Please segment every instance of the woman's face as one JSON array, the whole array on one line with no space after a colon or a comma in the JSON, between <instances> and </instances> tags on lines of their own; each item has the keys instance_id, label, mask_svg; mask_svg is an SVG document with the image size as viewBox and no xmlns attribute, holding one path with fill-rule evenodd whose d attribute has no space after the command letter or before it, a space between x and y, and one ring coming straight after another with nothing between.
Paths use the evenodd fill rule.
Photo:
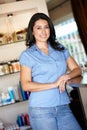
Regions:
<instances>
[{"instance_id":1,"label":"woman's face","mask_svg":"<svg viewBox=\"0 0 87 130\"><path fill-rule=\"evenodd\" d=\"M40 42L38 43L43 42L47 42L48 39L50 35L50 29L47 21L42 19L40 19L36 21L33 28L33 33L36 43L37 43Z\"/></svg>"}]
</instances>

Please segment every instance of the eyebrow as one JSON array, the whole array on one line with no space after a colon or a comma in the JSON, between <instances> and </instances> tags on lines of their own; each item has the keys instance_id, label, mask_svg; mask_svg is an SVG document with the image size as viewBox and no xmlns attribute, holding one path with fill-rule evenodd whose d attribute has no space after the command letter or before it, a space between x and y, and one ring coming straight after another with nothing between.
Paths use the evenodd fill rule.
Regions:
<instances>
[{"instance_id":1,"label":"eyebrow","mask_svg":"<svg viewBox=\"0 0 87 130\"><path fill-rule=\"evenodd\" d=\"M34 25L34 27L41 27L41 25ZM46 24L43 26L47 26L50 27L48 26L50 25Z\"/></svg>"}]
</instances>

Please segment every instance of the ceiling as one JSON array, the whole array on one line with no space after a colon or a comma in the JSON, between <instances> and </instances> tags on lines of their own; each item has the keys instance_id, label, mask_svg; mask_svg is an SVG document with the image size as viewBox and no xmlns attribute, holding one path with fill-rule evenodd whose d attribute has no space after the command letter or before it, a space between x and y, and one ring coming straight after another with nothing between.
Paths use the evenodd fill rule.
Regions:
<instances>
[{"instance_id":1,"label":"ceiling","mask_svg":"<svg viewBox=\"0 0 87 130\"><path fill-rule=\"evenodd\" d=\"M48 9L48 11L50 11L54 9L62 4L68 0L46 0L47 5ZM21 0L0 0L0 4L8 3L16 1L23 1Z\"/></svg>"},{"instance_id":2,"label":"ceiling","mask_svg":"<svg viewBox=\"0 0 87 130\"><path fill-rule=\"evenodd\" d=\"M60 6L66 2L67 1L69 0L46 0L48 9L50 11L58 7L59 6Z\"/></svg>"}]
</instances>

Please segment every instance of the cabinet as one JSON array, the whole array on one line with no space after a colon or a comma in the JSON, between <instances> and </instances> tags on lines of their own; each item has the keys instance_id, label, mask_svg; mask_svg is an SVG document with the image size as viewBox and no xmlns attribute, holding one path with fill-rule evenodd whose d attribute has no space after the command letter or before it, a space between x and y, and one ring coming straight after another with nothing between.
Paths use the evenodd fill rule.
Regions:
<instances>
[{"instance_id":1,"label":"cabinet","mask_svg":"<svg viewBox=\"0 0 87 130\"><path fill-rule=\"evenodd\" d=\"M13 18L14 17L12 21L13 30L15 31L17 30L26 28L28 24L29 20L32 15L33 14L37 12L43 12L47 14L48 14L47 7L45 1L46 0L37 0L37 2L34 0L25 0L27 1L22 1L14 2L6 4L1 4L0 7L0 32L6 33L7 24L5 24L5 16L6 18L9 13L13 14ZM0 119L5 123L15 123L18 114L23 113L28 111L28 102L26 101L24 102L22 102L13 104L6 106L0 107ZM20 41L19 43L15 42L11 44L8 44L0 46L0 63L4 62L5 61L9 61L13 59L18 59L21 52L25 49L26 49L25 45L25 41ZM20 79L20 73L14 73L14 74L2 76L0 76L0 92L5 92L7 90L8 86L13 86L18 84Z\"/></svg>"},{"instance_id":2,"label":"cabinet","mask_svg":"<svg viewBox=\"0 0 87 130\"><path fill-rule=\"evenodd\" d=\"M70 80L70 86L74 87L73 88L73 89L70 93L71 102L70 105L72 111L78 121L82 128L82 130L87 130L87 91L86 93L87 89L87 72L85 77L84 73L83 76L79 76Z\"/></svg>"},{"instance_id":3,"label":"cabinet","mask_svg":"<svg viewBox=\"0 0 87 130\"><path fill-rule=\"evenodd\" d=\"M72 92L71 93L72 100L70 104L71 109L73 112L73 113L78 121L83 130L86 130L87 128L87 119L86 115L87 117L86 113L87 109L86 106L87 102L86 104L87 98L86 94L87 96L86 92L87 88L87 84L85 85L79 85L82 87L78 88L74 88Z\"/></svg>"}]
</instances>

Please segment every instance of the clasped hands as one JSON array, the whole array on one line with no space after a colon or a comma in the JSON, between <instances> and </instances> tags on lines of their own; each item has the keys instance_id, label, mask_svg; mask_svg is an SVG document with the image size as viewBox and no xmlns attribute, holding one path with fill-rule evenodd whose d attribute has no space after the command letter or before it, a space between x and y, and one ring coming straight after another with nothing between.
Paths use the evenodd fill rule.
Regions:
<instances>
[{"instance_id":1,"label":"clasped hands","mask_svg":"<svg viewBox=\"0 0 87 130\"><path fill-rule=\"evenodd\" d=\"M60 93L64 92L66 88L65 85L66 87L66 83L69 79L70 81L70 77L67 73L66 75L63 75L58 78L58 80L56 80L55 85L59 87L59 89Z\"/></svg>"}]
</instances>

